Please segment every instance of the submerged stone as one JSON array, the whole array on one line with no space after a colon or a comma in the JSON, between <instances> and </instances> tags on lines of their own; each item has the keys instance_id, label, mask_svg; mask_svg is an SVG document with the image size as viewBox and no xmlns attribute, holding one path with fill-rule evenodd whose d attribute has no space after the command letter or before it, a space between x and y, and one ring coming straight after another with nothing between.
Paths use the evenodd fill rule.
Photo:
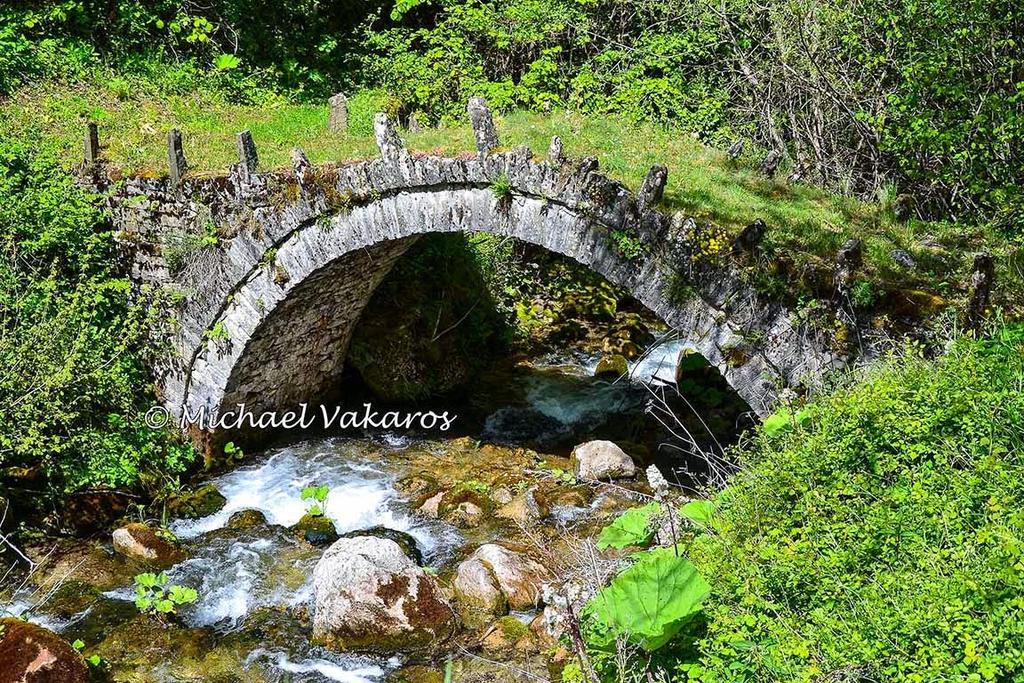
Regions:
<instances>
[{"instance_id":1,"label":"submerged stone","mask_svg":"<svg viewBox=\"0 0 1024 683\"><path fill-rule=\"evenodd\" d=\"M43 612L66 618L70 617L81 612L98 600L101 594L100 590L94 586L84 581L76 579L72 579L62 583L50 597L40 607Z\"/></svg>"},{"instance_id":2,"label":"submerged stone","mask_svg":"<svg viewBox=\"0 0 1024 683\"><path fill-rule=\"evenodd\" d=\"M491 512L491 502L489 496L485 493L471 488L457 487L443 494L439 502L438 508L439 516L464 526L476 526L486 514Z\"/></svg>"},{"instance_id":3,"label":"submerged stone","mask_svg":"<svg viewBox=\"0 0 1024 683\"><path fill-rule=\"evenodd\" d=\"M599 361L594 372L594 377L614 380L628 374L628 361L623 355L617 354L603 356Z\"/></svg>"},{"instance_id":4,"label":"submerged stone","mask_svg":"<svg viewBox=\"0 0 1024 683\"><path fill-rule=\"evenodd\" d=\"M266 525L268 521L265 515L262 511L254 509L243 509L232 514L229 518L225 526L231 529L242 530L246 530Z\"/></svg>"},{"instance_id":5,"label":"submerged stone","mask_svg":"<svg viewBox=\"0 0 1024 683\"><path fill-rule=\"evenodd\" d=\"M484 651L493 657L501 659L505 658L516 653L532 653L538 651L537 639L529 627L514 616L504 616L495 621L482 637L480 643Z\"/></svg>"},{"instance_id":6,"label":"submerged stone","mask_svg":"<svg viewBox=\"0 0 1024 683\"><path fill-rule=\"evenodd\" d=\"M509 502L498 509L495 513L496 517L512 521L523 526L528 526L538 522L547 516L550 512L548 507L536 493L535 489L531 488L516 495Z\"/></svg>"}]
</instances>

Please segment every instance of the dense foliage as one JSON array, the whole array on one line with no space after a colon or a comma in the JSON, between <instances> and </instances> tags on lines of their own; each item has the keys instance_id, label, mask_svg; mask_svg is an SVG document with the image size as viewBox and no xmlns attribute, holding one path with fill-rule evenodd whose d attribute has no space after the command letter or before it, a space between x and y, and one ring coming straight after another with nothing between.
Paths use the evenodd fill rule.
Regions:
<instances>
[{"instance_id":1,"label":"dense foliage","mask_svg":"<svg viewBox=\"0 0 1024 683\"><path fill-rule=\"evenodd\" d=\"M692 0L683 3L654 0L412 0L361 2L194 0L38 0L0 9L0 93L39 75L78 74L97 58L128 66L148 54L228 73L254 73L301 98L371 86L384 88L395 112L431 121L461 116L468 96L485 95L499 110L568 108L661 122L725 144L740 136L785 153L793 170L804 180L863 195L892 195L894 187L911 192L921 215L991 221L1016 234L1024 211L1022 147L1024 140L1024 77L1020 45L1024 22L1020 4L1011 0L955 2L951 0L769 0Z\"/></svg>"},{"instance_id":2,"label":"dense foliage","mask_svg":"<svg viewBox=\"0 0 1024 683\"><path fill-rule=\"evenodd\" d=\"M94 487L135 486L148 476L152 483L187 466L191 450L146 427L141 415L148 405L149 382L143 366L143 337L151 307L130 295L130 283L118 271L116 246L98 203L58 165L46 139L5 136L0 144L0 421L0 471L7 482L40 495ZM42 504L47 495L37 496L32 502Z\"/></svg>"},{"instance_id":3,"label":"dense foliage","mask_svg":"<svg viewBox=\"0 0 1024 683\"><path fill-rule=\"evenodd\" d=\"M501 109L568 107L662 121L720 140L749 135L765 146L787 152L798 174L824 185L872 195L895 183L917 193L918 209L928 215L992 217L1013 228L1024 210L1021 192L1021 145L1024 140L1024 79L1019 41L1024 32L1024 17L1017 2L862 0L854 3L799 0L670 3L561 0L493 0L489 2L444 2L414 11L433 14L423 27L401 26L369 34L377 53L365 61L371 74L408 105L434 116L456 116L468 96L482 93Z\"/></svg>"},{"instance_id":4,"label":"dense foliage","mask_svg":"<svg viewBox=\"0 0 1024 683\"><path fill-rule=\"evenodd\" d=\"M1011 681L1024 675L1024 475L1024 331L1016 327L985 341L959 340L938 363L911 355L885 363L865 379L815 402L787 428L761 431L741 452L746 467L716 499L715 515L683 550L713 590L704 605L704 621L660 650L655 664L669 668L675 680L726 681L827 680L922 681L947 680Z\"/></svg>"}]
</instances>

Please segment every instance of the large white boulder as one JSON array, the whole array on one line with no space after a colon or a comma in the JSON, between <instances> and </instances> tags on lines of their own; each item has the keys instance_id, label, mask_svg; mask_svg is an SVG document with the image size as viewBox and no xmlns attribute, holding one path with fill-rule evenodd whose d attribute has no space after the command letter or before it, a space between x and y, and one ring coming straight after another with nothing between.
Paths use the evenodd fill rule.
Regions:
<instances>
[{"instance_id":1,"label":"large white boulder","mask_svg":"<svg viewBox=\"0 0 1024 683\"><path fill-rule=\"evenodd\" d=\"M613 442L605 440L594 440L576 446L572 453L572 459L575 475L582 480L610 480L620 478L632 478L635 474L636 468L632 458Z\"/></svg>"},{"instance_id":2,"label":"large white boulder","mask_svg":"<svg viewBox=\"0 0 1024 683\"><path fill-rule=\"evenodd\" d=\"M369 536L338 539L325 553L313 571L314 595L313 637L317 643L340 650L354 649L388 652L426 649L453 636L457 623L454 612L433 579L411 560L397 543L389 539Z\"/></svg>"}]
</instances>

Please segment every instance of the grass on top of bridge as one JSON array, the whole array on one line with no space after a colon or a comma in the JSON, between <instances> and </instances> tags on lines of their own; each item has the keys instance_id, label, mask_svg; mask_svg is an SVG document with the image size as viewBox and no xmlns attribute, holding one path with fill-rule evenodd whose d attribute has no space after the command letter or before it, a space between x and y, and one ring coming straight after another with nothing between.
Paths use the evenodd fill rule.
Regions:
<instances>
[{"instance_id":1,"label":"grass on top of bridge","mask_svg":"<svg viewBox=\"0 0 1024 683\"><path fill-rule=\"evenodd\" d=\"M681 211L734 232L759 217L769 225L765 244L771 253L784 256L789 267L782 277L768 271L752 274L759 288L792 301L815 295L815 282L831 270L836 251L850 236L863 239L864 267L857 305L867 309L902 292L912 292L906 302L889 302L881 308L930 308L961 297L974 252L985 247L996 253L1003 279L1022 276L1008 267L1010 244L990 231L949 223L895 220L889 196L875 202L864 202L786 180L789 171L782 169L775 179L765 179L757 170L759 159L750 153L733 164L724 151L704 144L687 133L663 127L580 113L558 112L546 115L519 113L495 117L504 147L528 144L536 155L544 155L552 134L561 136L568 154L597 156L602 171L636 189L652 164L665 164L670 172L662 208ZM98 122L104 156L125 171L159 175L167 172L166 133L175 126L182 131L185 155L195 173L224 173L237 159L235 132L251 130L264 168L288 167L291 147L300 146L314 163L373 157L378 153L371 134L370 111L357 111L353 102L348 133L327 132L328 106L292 103L270 96L254 104L235 104L204 90L168 94L148 88L145 82L93 79L77 84L40 83L22 90L0 105L0 133L37 136L60 147L69 167L80 160L86 121ZM468 121L462 125L403 134L410 149L456 154L475 149ZM896 249L908 252L917 263L912 269L899 264L891 255Z\"/></svg>"}]
</instances>

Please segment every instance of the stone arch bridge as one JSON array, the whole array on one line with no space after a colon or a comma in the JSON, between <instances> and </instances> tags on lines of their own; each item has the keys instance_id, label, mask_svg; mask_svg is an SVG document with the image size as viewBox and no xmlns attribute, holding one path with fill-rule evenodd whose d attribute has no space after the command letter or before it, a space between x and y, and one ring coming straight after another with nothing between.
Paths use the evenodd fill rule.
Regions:
<instances>
[{"instance_id":1,"label":"stone arch bridge","mask_svg":"<svg viewBox=\"0 0 1024 683\"><path fill-rule=\"evenodd\" d=\"M173 416L205 408L213 415L243 402L253 410L290 407L327 393L339 380L352 332L376 287L419 234L480 231L513 237L574 259L624 288L676 330L714 366L759 415L771 410L780 387L812 384L831 368L841 364L814 335L798 326L787 309L764 300L742 281L730 258L704 258L699 249L701 228L682 215L668 216L656 209L668 177L664 167L654 166L636 194L598 172L596 158L568 159L555 137L545 159L536 159L527 147L503 151L490 113L482 99L473 99L468 108L477 142L477 153L453 157L410 153L389 118L379 113L374 122L379 158L313 166L300 150L293 150L291 172L259 172L256 150L248 133L238 134L240 160L225 176L188 175L178 131L169 134L170 176L162 178L130 177L112 183L99 157L95 125L86 138L85 179L107 195L119 241L138 285L169 292L170 320L155 369L160 396ZM631 236L641 255L630 258L618 252L609 236L614 230Z\"/></svg>"}]
</instances>

